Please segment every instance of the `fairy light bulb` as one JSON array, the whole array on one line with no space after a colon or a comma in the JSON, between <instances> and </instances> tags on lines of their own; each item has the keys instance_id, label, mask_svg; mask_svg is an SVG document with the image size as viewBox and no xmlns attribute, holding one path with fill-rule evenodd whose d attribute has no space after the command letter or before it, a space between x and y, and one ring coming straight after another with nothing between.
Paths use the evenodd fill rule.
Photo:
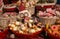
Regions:
<instances>
[{"instance_id":1,"label":"fairy light bulb","mask_svg":"<svg viewBox=\"0 0 60 39\"><path fill-rule=\"evenodd\" d=\"M13 24L11 24L11 27L15 27L15 25Z\"/></svg>"},{"instance_id":2,"label":"fairy light bulb","mask_svg":"<svg viewBox=\"0 0 60 39\"><path fill-rule=\"evenodd\" d=\"M16 25L20 25L20 23L18 22L16 22Z\"/></svg>"},{"instance_id":3,"label":"fairy light bulb","mask_svg":"<svg viewBox=\"0 0 60 39\"><path fill-rule=\"evenodd\" d=\"M15 26L13 30L16 31L17 31L18 28L16 27Z\"/></svg>"},{"instance_id":4,"label":"fairy light bulb","mask_svg":"<svg viewBox=\"0 0 60 39\"><path fill-rule=\"evenodd\" d=\"M31 29L30 32L33 33L36 31L33 29Z\"/></svg>"}]
</instances>

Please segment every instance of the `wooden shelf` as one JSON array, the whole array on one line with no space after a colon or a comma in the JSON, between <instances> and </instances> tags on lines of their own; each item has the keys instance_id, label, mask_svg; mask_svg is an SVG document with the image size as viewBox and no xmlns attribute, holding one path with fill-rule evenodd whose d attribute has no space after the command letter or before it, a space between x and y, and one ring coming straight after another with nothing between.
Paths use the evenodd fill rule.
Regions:
<instances>
[{"instance_id":1,"label":"wooden shelf","mask_svg":"<svg viewBox=\"0 0 60 39\"><path fill-rule=\"evenodd\" d=\"M41 7L45 6L50 5L55 5L57 3L46 3L44 4L36 4L36 6L43 6Z\"/></svg>"}]
</instances>

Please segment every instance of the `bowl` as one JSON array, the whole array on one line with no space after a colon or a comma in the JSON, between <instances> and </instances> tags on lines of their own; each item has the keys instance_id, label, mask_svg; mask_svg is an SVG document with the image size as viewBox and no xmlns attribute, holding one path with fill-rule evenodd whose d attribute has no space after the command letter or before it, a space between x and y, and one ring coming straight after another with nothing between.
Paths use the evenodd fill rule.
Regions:
<instances>
[{"instance_id":1,"label":"bowl","mask_svg":"<svg viewBox=\"0 0 60 39\"><path fill-rule=\"evenodd\" d=\"M50 39L60 39L60 35L58 30L58 27L56 27L56 25L53 26L52 28L48 28L46 30L47 31L47 36L49 36ZM60 25L57 25L60 26ZM54 31L51 31L54 30ZM55 26L55 27L54 27ZM54 29L53 29L54 28ZM51 30L52 29L52 30Z\"/></svg>"},{"instance_id":2,"label":"bowl","mask_svg":"<svg viewBox=\"0 0 60 39\"><path fill-rule=\"evenodd\" d=\"M16 34L15 35L24 39L28 39L27 38L29 39L39 36L39 34L40 34L42 30L31 34L23 34L15 31L11 31Z\"/></svg>"},{"instance_id":3,"label":"bowl","mask_svg":"<svg viewBox=\"0 0 60 39\"><path fill-rule=\"evenodd\" d=\"M36 25L31 25L31 24L28 24L28 25L27 24L22 24L18 22L15 22L15 23L9 24L9 28L16 36L21 37L22 39L30 39L34 37L36 37L39 36L39 34L42 32L42 27L37 27ZM30 26L29 26L30 25Z\"/></svg>"}]
</instances>

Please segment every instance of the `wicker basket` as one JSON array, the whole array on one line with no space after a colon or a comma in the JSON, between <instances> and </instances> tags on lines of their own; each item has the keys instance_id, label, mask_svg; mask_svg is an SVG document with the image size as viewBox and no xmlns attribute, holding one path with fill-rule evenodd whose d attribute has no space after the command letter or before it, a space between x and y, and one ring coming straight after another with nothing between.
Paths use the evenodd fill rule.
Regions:
<instances>
[{"instance_id":1,"label":"wicker basket","mask_svg":"<svg viewBox=\"0 0 60 39\"><path fill-rule=\"evenodd\" d=\"M56 22L56 18L52 18L40 17L40 22L43 24L47 24L51 25L55 23Z\"/></svg>"},{"instance_id":2,"label":"wicker basket","mask_svg":"<svg viewBox=\"0 0 60 39\"><path fill-rule=\"evenodd\" d=\"M10 23L11 23L17 20L16 17L17 16L10 16Z\"/></svg>"},{"instance_id":3,"label":"wicker basket","mask_svg":"<svg viewBox=\"0 0 60 39\"><path fill-rule=\"evenodd\" d=\"M7 26L9 22L9 18L0 17L0 39L5 39L8 33L8 29ZM2 30L4 31L1 31Z\"/></svg>"},{"instance_id":4,"label":"wicker basket","mask_svg":"<svg viewBox=\"0 0 60 39\"><path fill-rule=\"evenodd\" d=\"M9 23L9 18L0 17L0 26L7 27L8 23Z\"/></svg>"},{"instance_id":5,"label":"wicker basket","mask_svg":"<svg viewBox=\"0 0 60 39\"><path fill-rule=\"evenodd\" d=\"M35 7L30 7L25 9L29 11L31 15L35 13Z\"/></svg>"}]
</instances>

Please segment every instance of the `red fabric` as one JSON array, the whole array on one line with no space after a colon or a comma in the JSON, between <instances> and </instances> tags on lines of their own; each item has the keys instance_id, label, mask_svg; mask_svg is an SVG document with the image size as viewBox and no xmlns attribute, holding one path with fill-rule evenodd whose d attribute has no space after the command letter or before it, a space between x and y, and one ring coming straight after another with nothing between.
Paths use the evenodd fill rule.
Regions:
<instances>
[{"instance_id":1,"label":"red fabric","mask_svg":"<svg viewBox=\"0 0 60 39\"><path fill-rule=\"evenodd\" d=\"M0 6L2 4L2 0L0 0Z\"/></svg>"},{"instance_id":2,"label":"red fabric","mask_svg":"<svg viewBox=\"0 0 60 39\"><path fill-rule=\"evenodd\" d=\"M15 3L19 0L13 0L10 2Z\"/></svg>"},{"instance_id":3,"label":"red fabric","mask_svg":"<svg viewBox=\"0 0 60 39\"><path fill-rule=\"evenodd\" d=\"M8 30L4 30L6 31L0 32L0 39L5 39L8 33Z\"/></svg>"},{"instance_id":4,"label":"red fabric","mask_svg":"<svg viewBox=\"0 0 60 39\"><path fill-rule=\"evenodd\" d=\"M7 0L3 0L4 4L9 4L9 1Z\"/></svg>"},{"instance_id":5,"label":"red fabric","mask_svg":"<svg viewBox=\"0 0 60 39\"><path fill-rule=\"evenodd\" d=\"M25 7L23 2L22 2L19 7L19 11L21 11L25 10Z\"/></svg>"},{"instance_id":6,"label":"red fabric","mask_svg":"<svg viewBox=\"0 0 60 39\"><path fill-rule=\"evenodd\" d=\"M45 39L43 37L39 37L29 38L28 37L25 39ZM21 38L21 37L18 39L24 39L26 38Z\"/></svg>"},{"instance_id":7,"label":"red fabric","mask_svg":"<svg viewBox=\"0 0 60 39\"><path fill-rule=\"evenodd\" d=\"M14 8L5 8L5 11L15 11L16 10L15 6Z\"/></svg>"},{"instance_id":8,"label":"red fabric","mask_svg":"<svg viewBox=\"0 0 60 39\"><path fill-rule=\"evenodd\" d=\"M54 5L50 5L48 6L44 6L44 8L52 8L53 6Z\"/></svg>"}]
</instances>

